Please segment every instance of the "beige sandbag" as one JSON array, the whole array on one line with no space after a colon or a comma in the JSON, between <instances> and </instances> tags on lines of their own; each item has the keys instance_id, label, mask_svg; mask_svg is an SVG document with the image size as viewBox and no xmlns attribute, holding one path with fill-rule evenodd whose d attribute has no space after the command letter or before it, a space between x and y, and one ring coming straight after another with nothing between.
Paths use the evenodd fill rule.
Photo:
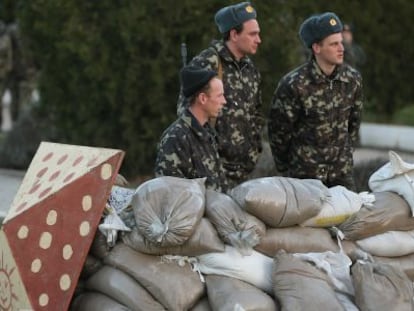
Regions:
<instances>
[{"instance_id":1,"label":"beige sandbag","mask_svg":"<svg viewBox=\"0 0 414 311\"><path fill-rule=\"evenodd\" d=\"M115 268L105 265L99 271L89 278L86 284L86 288L91 291L95 291L104 294L134 311L162 311L166 309L150 295L147 290L142 287L136 280L124 272Z\"/></svg>"},{"instance_id":2,"label":"beige sandbag","mask_svg":"<svg viewBox=\"0 0 414 311\"><path fill-rule=\"evenodd\" d=\"M359 211L362 206L367 205L371 206L376 198L373 195L366 192L357 193L347 189L346 187L339 185L338 186L330 187L329 190L330 195L322 205L320 212L315 216L307 220L301 224L302 226L317 227L329 227L339 225L353 214Z\"/></svg>"},{"instance_id":3,"label":"beige sandbag","mask_svg":"<svg viewBox=\"0 0 414 311\"><path fill-rule=\"evenodd\" d=\"M403 271L411 281L414 281L414 253L405 256L395 257L385 257L373 256L373 259L377 262L388 264L397 268Z\"/></svg>"},{"instance_id":4,"label":"beige sandbag","mask_svg":"<svg viewBox=\"0 0 414 311\"><path fill-rule=\"evenodd\" d=\"M187 310L193 306L199 299L205 295L205 288L198 274L192 271L190 265L179 266L174 262L162 262L160 256L142 254L121 243L114 247L108 256L104 259L104 263L119 269L130 275L152 294L151 295L167 309L171 311L178 311Z\"/></svg>"},{"instance_id":5,"label":"beige sandbag","mask_svg":"<svg viewBox=\"0 0 414 311\"><path fill-rule=\"evenodd\" d=\"M345 310L337 298L332 285L328 277L324 272L308 262L302 260L284 252L278 252L274 259L273 279L274 287L274 293L280 303L282 310L304 310L309 311L332 310Z\"/></svg>"},{"instance_id":6,"label":"beige sandbag","mask_svg":"<svg viewBox=\"0 0 414 311\"><path fill-rule=\"evenodd\" d=\"M198 302L197 303L194 307L189 310L191 311L212 311L212 310L209 303L208 298L209 297L205 296Z\"/></svg>"},{"instance_id":7,"label":"beige sandbag","mask_svg":"<svg viewBox=\"0 0 414 311\"><path fill-rule=\"evenodd\" d=\"M339 247L332 238L328 230L324 228L317 228L293 226L288 228L278 228L268 229L265 236L261 240L261 242L254 249L268 256L273 257L279 249L291 253L321 252L328 251L338 251Z\"/></svg>"},{"instance_id":8,"label":"beige sandbag","mask_svg":"<svg viewBox=\"0 0 414 311\"><path fill-rule=\"evenodd\" d=\"M388 191L378 192L373 193L376 199L372 206L364 206L356 213L351 216L344 222L337 227L344 235L344 239L354 240L358 240L379 234L389 231L397 230L401 231L414 230L414 219L411 215L411 210L406 200L395 192Z\"/></svg>"},{"instance_id":9,"label":"beige sandbag","mask_svg":"<svg viewBox=\"0 0 414 311\"><path fill-rule=\"evenodd\" d=\"M254 286L242 281L230 277L215 275L208 275L206 278L208 297L212 310L229 311L239 310L248 311L274 311L279 310L273 298Z\"/></svg>"},{"instance_id":10,"label":"beige sandbag","mask_svg":"<svg viewBox=\"0 0 414 311\"><path fill-rule=\"evenodd\" d=\"M412 311L414 307L413 300L414 293L413 284L402 271L390 265L382 263L374 263L366 261L358 261L351 267L353 281L355 289L355 303L361 310L390 311Z\"/></svg>"},{"instance_id":11,"label":"beige sandbag","mask_svg":"<svg viewBox=\"0 0 414 311\"><path fill-rule=\"evenodd\" d=\"M274 228L281 227L286 227L302 223L306 220L318 214L321 209L323 203L329 195L328 189L320 180L314 179L300 179L275 176L277 177L266 177L249 180L237 186L230 191L230 195L244 210L260 219L269 226Z\"/></svg>"},{"instance_id":12,"label":"beige sandbag","mask_svg":"<svg viewBox=\"0 0 414 311\"><path fill-rule=\"evenodd\" d=\"M131 203L133 208L137 227L147 240L153 243L157 243L161 246L173 246L180 245L190 238L204 213L205 199L205 178L193 179L189 179L167 176L163 176L146 181L138 187Z\"/></svg>"},{"instance_id":13,"label":"beige sandbag","mask_svg":"<svg viewBox=\"0 0 414 311\"><path fill-rule=\"evenodd\" d=\"M184 244L176 246L167 246L163 247L145 240L144 236L135 228L130 232L124 234L122 240L124 243L137 251L142 253L156 255L170 255L195 256L212 252L220 252L224 251L224 243L219 237L216 230L207 218L202 218L192 235Z\"/></svg>"},{"instance_id":14,"label":"beige sandbag","mask_svg":"<svg viewBox=\"0 0 414 311\"><path fill-rule=\"evenodd\" d=\"M125 306L124 306L111 298L103 294L94 292L85 292L76 297L71 304L70 311L133 311Z\"/></svg>"},{"instance_id":15,"label":"beige sandbag","mask_svg":"<svg viewBox=\"0 0 414 311\"><path fill-rule=\"evenodd\" d=\"M103 265L101 261L101 260L90 254L87 255L87 256L80 275L80 278L85 279L89 278L91 276L99 270Z\"/></svg>"},{"instance_id":16,"label":"beige sandbag","mask_svg":"<svg viewBox=\"0 0 414 311\"><path fill-rule=\"evenodd\" d=\"M219 235L224 242L236 248L244 255L249 255L253 251L253 247L259 243L260 239L266 232L266 227L264 223L257 218L243 211L237 203L228 195L211 190L206 190L206 203L205 210L206 216L216 228Z\"/></svg>"},{"instance_id":17,"label":"beige sandbag","mask_svg":"<svg viewBox=\"0 0 414 311\"><path fill-rule=\"evenodd\" d=\"M409 231L390 231L356 241L356 244L363 250L369 253L374 256L389 257L395 257L404 256L409 254L414 253L414 230Z\"/></svg>"}]
</instances>

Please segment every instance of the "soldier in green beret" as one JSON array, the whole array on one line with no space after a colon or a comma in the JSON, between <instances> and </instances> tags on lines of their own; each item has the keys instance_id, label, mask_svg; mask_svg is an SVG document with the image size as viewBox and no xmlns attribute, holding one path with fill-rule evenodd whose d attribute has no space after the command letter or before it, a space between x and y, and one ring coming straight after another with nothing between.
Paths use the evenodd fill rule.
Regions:
<instances>
[{"instance_id":1,"label":"soldier in green beret","mask_svg":"<svg viewBox=\"0 0 414 311\"><path fill-rule=\"evenodd\" d=\"M318 15L314 15L305 20L300 27L299 34L304 45L312 51L311 58L304 64L284 76L279 82L272 99L268 125L268 131L271 148L277 170L284 176L299 178L314 178L319 179L329 187L341 184L351 190L355 189L352 171L353 167L353 146L357 142L363 104L362 78L359 72L344 62L344 50L342 34L343 26L336 14L328 12Z\"/></svg>"},{"instance_id":2,"label":"soldier in green beret","mask_svg":"<svg viewBox=\"0 0 414 311\"><path fill-rule=\"evenodd\" d=\"M187 66L182 69L180 73L183 95L189 100L190 104L183 112L176 121L167 128L162 135L161 140L158 146L158 152L155 167L155 176L172 176L184 178L199 178L206 177L206 187L221 192L226 192L228 189L228 185L218 153L216 138L213 131L210 127L208 121L209 118L218 116L226 102L224 95L223 85L221 80L217 78L217 72L193 66Z\"/></svg>"},{"instance_id":3,"label":"soldier in green beret","mask_svg":"<svg viewBox=\"0 0 414 311\"><path fill-rule=\"evenodd\" d=\"M210 120L217 133L219 152L230 186L233 187L246 180L255 167L262 149L261 138L264 122L264 118L261 111L262 104L260 87L261 77L259 72L248 56L255 54L261 41L259 34L260 30L256 11L248 1L224 7L215 13L215 22L224 39L220 40L213 40L209 47L193 58L190 64L217 71L219 78L223 81L225 96L227 103L219 118ZM188 104L182 93L178 99L177 112L179 116Z\"/></svg>"}]
</instances>

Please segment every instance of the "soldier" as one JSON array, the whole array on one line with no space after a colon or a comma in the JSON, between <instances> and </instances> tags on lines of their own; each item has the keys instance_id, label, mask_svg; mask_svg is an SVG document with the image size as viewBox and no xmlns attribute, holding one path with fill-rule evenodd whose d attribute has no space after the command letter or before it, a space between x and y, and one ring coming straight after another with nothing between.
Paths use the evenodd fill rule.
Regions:
<instances>
[{"instance_id":1,"label":"soldier","mask_svg":"<svg viewBox=\"0 0 414 311\"><path fill-rule=\"evenodd\" d=\"M13 66L13 57L12 42L7 30L6 24L0 20L0 106L4 106L2 110L5 111L6 108L10 110L10 105L6 106L7 100L3 101L4 95L8 95L5 92L9 86L10 74L12 70ZM2 128L5 129L5 124L2 124ZM3 115L3 123L6 116ZM9 114L9 110L6 110L7 114ZM7 130L10 130L9 126L7 126Z\"/></svg>"},{"instance_id":2,"label":"soldier","mask_svg":"<svg viewBox=\"0 0 414 311\"><path fill-rule=\"evenodd\" d=\"M312 56L307 62L286 75L280 80L273 96L269 117L268 132L272 152L277 169L282 175L299 178L314 178L319 179L329 187L336 185L342 185L353 191L354 183L352 174L353 162L353 146L357 140L361 119L363 103L362 78L358 71L343 63L344 49L342 42L342 23L335 13L327 12L322 14L312 16L305 20L300 27L299 34L302 41L306 47L312 50Z\"/></svg>"},{"instance_id":3,"label":"soldier","mask_svg":"<svg viewBox=\"0 0 414 311\"><path fill-rule=\"evenodd\" d=\"M170 125L162 135L161 140L158 146L158 152L155 167L155 176L161 176L165 175L186 178L198 178L207 177L206 182L206 187L218 191L227 192L228 186L222 165L218 155L217 144L214 134L208 123L208 119L212 117L216 118L226 102L224 95L223 85L221 80L217 78L217 72L193 66L186 66L181 71L181 82L183 95L189 100L190 104L183 112L175 122Z\"/></svg>"},{"instance_id":4,"label":"soldier","mask_svg":"<svg viewBox=\"0 0 414 311\"><path fill-rule=\"evenodd\" d=\"M223 36L223 40L213 40L209 47L196 56L190 63L200 67L217 71L219 78L223 81L225 96L227 103L220 117L211 121L217 133L219 153L231 188L246 180L255 167L262 149L261 137L264 121L261 111L261 94L260 90L261 76L251 60L248 56L256 53L258 46L261 42L259 34L260 30L256 17L256 12L249 2L244 2L222 8L215 15L215 22L220 32ZM181 93L178 102L177 110L178 116L188 104Z\"/></svg>"},{"instance_id":5,"label":"soldier","mask_svg":"<svg viewBox=\"0 0 414 311\"><path fill-rule=\"evenodd\" d=\"M355 42L353 35L353 30L350 24L344 24L342 33L343 35L343 42L345 50L344 55L344 62L359 70L361 73L361 67L365 64L366 60L366 56L364 50L360 45Z\"/></svg>"}]
</instances>

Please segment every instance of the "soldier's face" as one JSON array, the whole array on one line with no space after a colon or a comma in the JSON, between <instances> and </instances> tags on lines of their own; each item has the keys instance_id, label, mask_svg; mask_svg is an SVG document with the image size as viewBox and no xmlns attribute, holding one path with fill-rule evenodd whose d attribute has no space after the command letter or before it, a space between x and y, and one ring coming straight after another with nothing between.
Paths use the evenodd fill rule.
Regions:
<instances>
[{"instance_id":1,"label":"soldier's face","mask_svg":"<svg viewBox=\"0 0 414 311\"><path fill-rule=\"evenodd\" d=\"M343 40L342 33L336 33L329 36L324 39L319 43L314 45L314 51L316 56L323 62L330 65L338 65L343 63L344 47L342 41Z\"/></svg>"},{"instance_id":2,"label":"soldier's face","mask_svg":"<svg viewBox=\"0 0 414 311\"><path fill-rule=\"evenodd\" d=\"M217 117L220 113L223 107L226 102L224 95L224 91L223 84L221 80L217 78L213 78L210 82L210 88L207 95L207 99L205 107L206 107L206 111L208 115L208 117Z\"/></svg>"},{"instance_id":3,"label":"soldier's face","mask_svg":"<svg viewBox=\"0 0 414 311\"><path fill-rule=\"evenodd\" d=\"M241 55L251 55L256 54L258 47L261 42L260 35L260 28L258 23L256 19L252 19L247 21L243 25L243 30L239 33L235 35L236 45Z\"/></svg>"}]
</instances>

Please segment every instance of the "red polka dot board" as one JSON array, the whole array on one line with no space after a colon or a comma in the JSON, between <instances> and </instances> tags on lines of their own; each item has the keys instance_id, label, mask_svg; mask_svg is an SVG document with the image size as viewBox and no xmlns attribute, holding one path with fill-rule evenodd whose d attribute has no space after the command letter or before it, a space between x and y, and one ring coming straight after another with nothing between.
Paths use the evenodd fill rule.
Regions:
<instances>
[{"instance_id":1,"label":"red polka dot board","mask_svg":"<svg viewBox=\"0 0 414 311\"><path fill-rule=\"evenodd\" d=\"M92 241L125 153L120 150L42 142L34 156L0 230L0 310L67 310Z\"/></svg>"}]
</instances>

